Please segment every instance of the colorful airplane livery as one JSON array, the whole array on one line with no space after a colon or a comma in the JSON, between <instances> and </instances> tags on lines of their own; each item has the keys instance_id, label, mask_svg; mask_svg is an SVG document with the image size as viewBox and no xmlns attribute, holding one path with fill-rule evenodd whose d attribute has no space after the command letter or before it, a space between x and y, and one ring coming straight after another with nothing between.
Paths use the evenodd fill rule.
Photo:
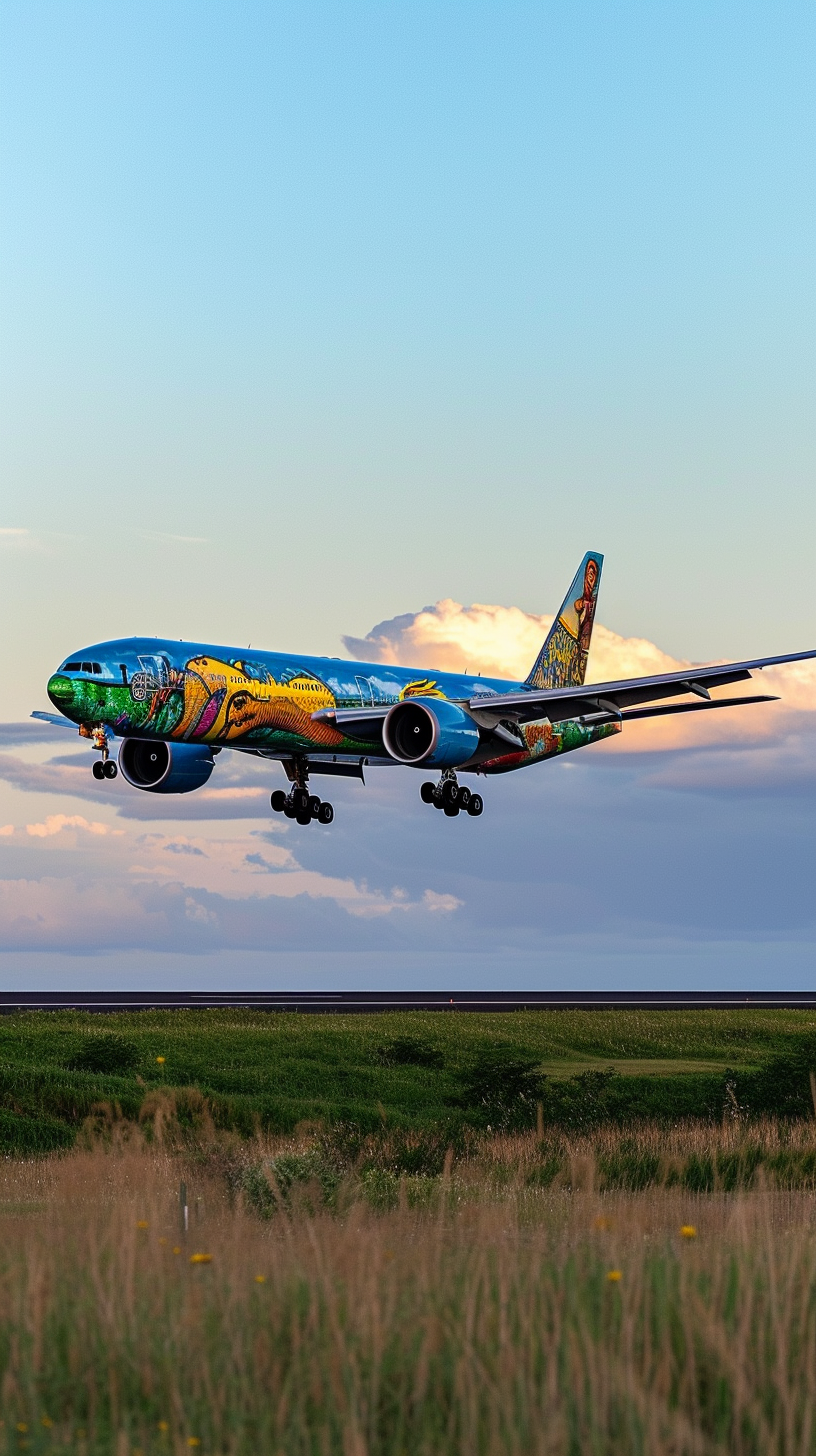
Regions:
<instances>
[{"instance_id":1,"label":"colorful airplane livery","mask_svg":"<svg viewBox=\"0 0 816 1456\"><path fill-rule=\"evenodd\" d=\"M362 776L366 765L400 765L440 774L421 785L421 798L453 818L462 810L477 818L483 812L483 796L458 780L459 773L491 775L526 767L619 733L627 720L773 701L768 695L712 698L709 690L749 679L755 669L816 656L814 650L733 664L689 668L662 675L587 685L585 678L603 559L599 552L587 553L526 680L517 682L448 673L137 637L108 641L73 653L49 680L47 694L61 716L38 712L33 717L76 726L101 756L92 765L96 779L123 777L134 787L153 793L185 793L205 785L223 748L281 761L291 788L271 793L271 807L302 824L333 822L333 807L309 790L310 775ZM116 761L110 754L113 741L119 743ZM662 700L680 696L687 700L669 704Z\"/></svg>"}]
</instances>

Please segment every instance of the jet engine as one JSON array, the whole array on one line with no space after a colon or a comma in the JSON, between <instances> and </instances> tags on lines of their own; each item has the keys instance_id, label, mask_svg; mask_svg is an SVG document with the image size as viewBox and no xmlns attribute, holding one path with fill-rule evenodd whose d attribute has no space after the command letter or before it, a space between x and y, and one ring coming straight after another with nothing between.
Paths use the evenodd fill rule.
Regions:
<instances>
[{"instance_id":1,"label":"jet engine","mask_svg":"<svg viewBox=\"0 0 816 1456\"><path fill-rule=\"evenodd\" d=\"M160 793L185 793L199 788L210 778L214 765L213 752L207 745L184 743L168 743L161 741L129 738L123 741L118 756L119 768L129 784L143 790Z\"/></svg>"},{"instance_id":2,"label":"jet engine","mask_svg":"<svg viewBox=\"0 0 816 1456\"><path fill-rule=\"evenodd\" d=\"M457 705L446 700L411 698L395 704L388 713L383 724L383 741L390 755L403 764L445 768L460 766L470 759L478 747L480 739L478 727L470 715Z\"/></svg>"}]
</instances>

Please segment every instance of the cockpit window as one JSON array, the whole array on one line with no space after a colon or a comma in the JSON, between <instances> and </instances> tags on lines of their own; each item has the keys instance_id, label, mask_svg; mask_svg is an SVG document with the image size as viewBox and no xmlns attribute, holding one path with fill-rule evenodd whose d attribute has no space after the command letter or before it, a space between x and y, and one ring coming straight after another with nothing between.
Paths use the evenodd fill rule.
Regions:
<instances>
[{"instance_id":1,"label":"cockpit window","mask_svg":"<svg viewBox=\"0 0 816 1456\"><path fill-rule=\"evenodd\" d=\"M63 670L68 671L80 671L82 666L80 662L71 661L66 663Z\"/></svg>"},{"instance_id":2,"label":"cockpit window","mask_svg":"<svg viewBox=\"0 0 816 1456\"><path fill-rule=\"evenodd\" d=\"M102 671L101 665L97 662L92 663L92 670L95 675L100 675Z\"/></svg>"},{"instance_id":3,"label":"cockpit window","mask_svg":"<svg viewBox=\"0 0 816 1456\"><path fill-rule=\"evenodd\" d=\"M88 673L93 673L93 666L92 662L82 662L82 671Z\"/></svg>"}]
</instances>

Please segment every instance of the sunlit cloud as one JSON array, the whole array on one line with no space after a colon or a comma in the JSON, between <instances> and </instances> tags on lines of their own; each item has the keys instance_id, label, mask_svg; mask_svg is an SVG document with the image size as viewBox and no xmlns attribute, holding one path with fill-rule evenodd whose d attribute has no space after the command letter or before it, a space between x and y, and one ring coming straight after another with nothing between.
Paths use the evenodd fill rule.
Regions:
<instances>
[{"instance_id":1,"label":"sunlit cloud","mask_svg":"<svg viewBox=\"0 0 816 1456\"><path fill-rule=\"evenodd\" d=\"M13 836L15 829L14 824L7 824L0 827L0 837L9 837Z\"/></svg>"},{"instance_id":2,"label":"sunlit cloud","mask_svg":"<svg viewBox=\"0 0 816 1456\"><path fill-rule=\"evenodd\" d=\"M54 836L71 829L81 830L95 836L106 836L112 834L124 834L123 830L113 830L107 825L98 821L90 821L82 815L72 815L56 814L48 816L44 822L26 825L26 831L31 837L40 838L45 838Z\"/></svg>"}]
</instances>

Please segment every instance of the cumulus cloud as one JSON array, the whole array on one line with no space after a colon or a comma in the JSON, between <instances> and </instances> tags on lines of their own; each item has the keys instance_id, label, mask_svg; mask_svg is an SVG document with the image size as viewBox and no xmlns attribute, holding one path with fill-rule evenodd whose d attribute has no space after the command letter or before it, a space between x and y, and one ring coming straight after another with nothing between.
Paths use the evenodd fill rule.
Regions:
<instances>
[{"instance_id":1,"label":"cumulus cloud","mask_svg":"<svg viewBox=\"0 0 816 1456\"><path fill-rule=\"evenodd\" d=\"M11 837L15 831L15 826L12 824L8 824L0 827L0 837Z\"/></svg>"},{"instance_id":2,"label":"cumulus cloud","mask_svg":"<svg viewBox=\"0 0 816 1456\"><path fill-rule=\"evenodd\" d=\"M457 671L521 680L528 674L553 620L552 616L530 614L517 607L477 604L467 607L448 598L413 614L405 614L380 623L363 639L344 636L343 643L352 656L370 661L444 671ZM687 664L678 662L646 639L621 637L600 625L595 626L590 664L593 681L604 681L610 678L666 672Z\"/></svg>"},{"instance_id":3,"label":"cumulus cloud","mask_svg":"<svg viewBox=\"0 0 816 1456\"><path fill-rule=\"evenodd\" d=\"M48 816L44 822L25 825L28 835L37 838L45 838L57 835L67 829L78 829L96 836L106 836L112 833L123 834L123 830L113 830L107 825L98 821L90 821L82 815L72 815L57 814Z\"/></svg>"}]
</instances>

